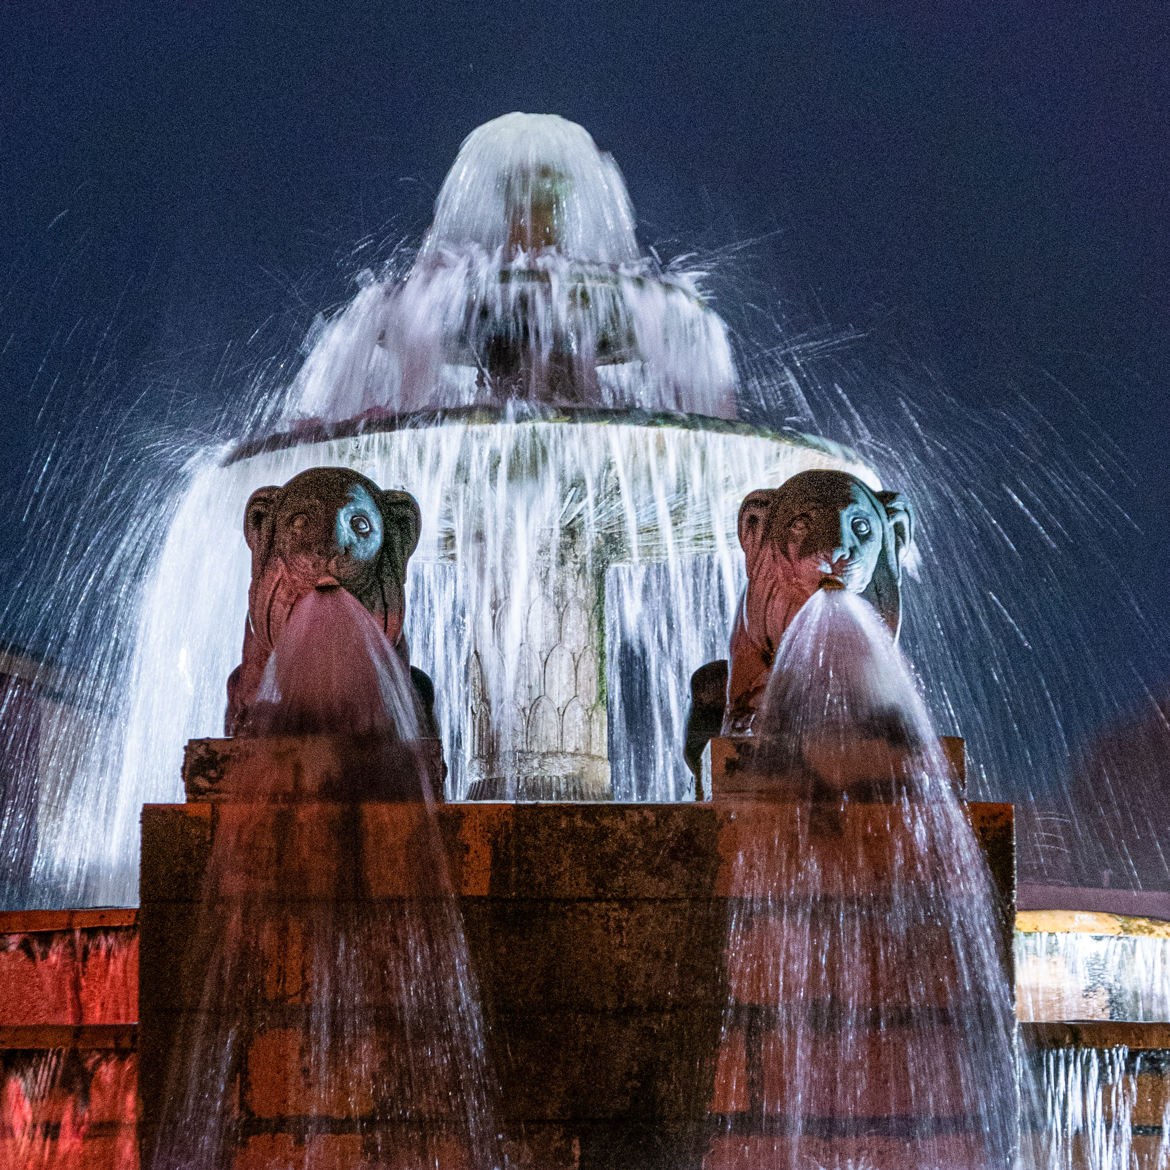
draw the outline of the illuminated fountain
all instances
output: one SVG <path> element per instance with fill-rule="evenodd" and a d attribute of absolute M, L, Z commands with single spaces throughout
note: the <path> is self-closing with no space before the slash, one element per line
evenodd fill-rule
<path fill-rule="evenodd" d="M 239 635 L 225 614 L 242 612 L 247 551 L 219 535 L 235 529 L 249 494 L 315 465 L 347 466 L 388 487 L 409 487 L 422 508 L 421 540 L 411 564 L 410 659 L 432 677 L 449 771 L 448 795 L 674 800 L 694 791 L 679 755 L 693 667 L 717 655 L 739 579 L 733 517 L 746 490 L 811 467 L 847 468 L 877 488 L 873 473 L 839 447 L 795 433 L 762 430 L 734 421 L 735 373 L 723 323 L 703 299 L 696 277 L 638 254 L 628 198 L 616 168 L 582 129 L 555 117 L 508 115 L 470 135 L 440 193 L 433 226 L 405 279 L 370 279 L 351 304 L 321 328 L 301 371 L 259 436 L 198 462 L 176 510 L 143 598 L 125 717 L 128 736 L 114 791 L 109 829 L 88 859 L 94 901 L 133 900 L 134 830 L 142 802 L 167 796 L 186 740 L 216 731 L 223 713 L 222 679 L 233 663 Z"/>
<path fill-rule="evenodd" d="M 718 1102 L 678 1097 L 681 1074 L 715 1058 L 724 990 L 699 980 L 645 988 L 638 964 L 657 947 L 672 971 L 716 971 L 723 932 L 710 905 L 733 812 L 685 803 L 696 791 L 681 754 L 692 669 L 722 654 L 742 576 L 735 516 L 747 493 L 812 468 L 846 471 L 876 500 L 883 485 L 860 459 L 826 441 L 736 421 L 736 377 L 725 327 L 704 297 L 699 276 L 639 254 L 628 200 L 618 170 L 581 129 L 556 118 L 510 115 L 478 130 L 466 141 L 437 201 L 434 223 L 408 273 L 368 276 L 351 304 L 316 330 L 300 372 L 242 441 L 192 460 L 183 489 L 152 522 L 160 544 L 135 610 L 120 615 L 134 629 L 123 694 L 102 709 L 113 730 L 78 748 L 70 762 L 78 779 L 38 861 L 37 878 L 95 903 L 135 903 L 139 819 L 143 804 L 177 799 L 183 744 L 219 732 L 225 699 L 221 682 L 239 659 L 239 616 L 247 610 L 248 548 L 228 540 L 253 493 L 317 466 L 343 467 L 419 499 L 422 532 L 407 575 L 409 660 L 432 678 L 451 798 L 607 802 L 590 810 L 448 803 L 438 822 L 467 856 L 451 877 L 456 895 L 479 901 L 468 939 L 474 960 L 505 938 L 540 975 L 513 988 L 511 971 L 490 976 L 512 1019 L 509 1041 L 532 1060 L 527 1075 L 588 1094 L 590 1073 L 605 1064 L 620 1095 L 618 1064 L 630 1041 L 613 1021 L 651 1020 L 658 1037 L 626 1055 L 652 1064 L 673 1043 L 671 1060 L 644 1081 L 674 1088 L 645 1105 L 644 1131 L 715 1109 L 731 1128 L 756 1125 L 752 1063 L 745 1040 L 743 1080 L 721 1076 Z M 144 877 L 143 907 L 184 904 L 199 876 L 179 845 L 197 846 L 213 817 L 198 802 L 146 814 L 155 865 Z M 564 948 L 581 966 L 543 967 L 540 949 L 569 901 L 584 919 L 614 911 L 644 949 L 622 959 L 592 954 L 585 929 Z M 576 1063 L 537 1050 L 534 1035 L 555 1048 L 565 1037 L 522 1027 L 554 1001 L 559 1025 L 584 1012 L 610 1029 L 609 1041 L 577 1038 Z M 404 894 L 398 875 L 363 853 L 355 873 L 390 899 Z M 772 910 L 783 893 L 771 878 L 736 895 Z M 737 1060 L 735 1021 L 726 1017 L 720 1061 Z M 155 927 L 146 967 L 166 987 Z M 514 903 L 527 897 L 537 909 L 520 923 Z M 671 809 L 636 809 L 630 802 L 679 802 Z M 737 854 L 751 874 L 750 839 Z M 172 1005 L 156 1001 L 153 1027 Z M 631 1122 L 625 1150 L 642 1141 Z M 784 1001 L 752 1005 L 777 1014 Z M 655 923 L 640 936 L 628 922 Z"/>

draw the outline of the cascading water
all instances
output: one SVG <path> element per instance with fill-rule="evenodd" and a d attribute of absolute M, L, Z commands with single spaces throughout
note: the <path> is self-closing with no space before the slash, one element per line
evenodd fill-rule
<path fill-rule="evenodd" d="M 418 738 L 421 730 L 409 674 L 378 624 L 352 594 L 337 586 L 312 591 L 295 603 L 275 652 L 270 656 L 244 734 L 259 736 L 327 734 L 343 731 L 353 734 L 391 734 L 398 738 Z"/>
<path fill-rule="evenodd" d="M 465 1165 L 485 1170 L 501 1167 L 480 1005 L 426 775 L 395 777 L 412 823 L 400 861 L 407 895 L 374 899 L 361 887 L 361 842 L 364 790 L 331 792 L 329 802 L 294 796 L 275 780 L 240 802 L 222 805 L 184 970 L 205 973 L 204 984 L 178 992 L 179 1036 L 168 1070 L 165 1112 L 150 1139 L 154 1170 L 214 1170 L 240 1160 L 307 1169 L 362 1161 L 415 1166 Z M 391 742 L 419 739 L 420 721 L 409 676 L 379 625 L 350 594 L 336 587 L 298 600 L 271 657 L 248 730 L 261 734 L 345 734 Z M 314 1118 L 319 1128 L 292 1137 L 272 1125 Z"/>
<path fill-rule="evenodd" d="M 14 917 L 0 914 L 0 1017 L 7 1026 L 0 1030 L 0 1165 L 18 1170 L 89 1170 L 96 1162 L 120 1170 L 137 1165 L 136 1103 L 137 1073 L 131 1038 L 137 1014 L 138 947 L 134 931 L 125 925 L 132 915 L 123 910 L 109 916 L 122 923 L 87 931 L 69 928 L 69 915 L 47 916 L 51 921 L 24 923 L 34 928 L 5 935 L 3 919 Z M 73 1035 L 75 1047 L 44 1051 L 44 1033 Z M 82 1035 L 116 1031 L 119 1039 L 113 1046 L 81 1041 Z M 12 1035 L 24 1032 L 26 1040 L 13 1043 Z"/>
<path fill-rule="evenodd" d="M 1128 920 L 1104 914 L 1039 913 L 1017 915 L 1015 946 L 1019 1019 L 1032 1021 L 1095 1020 L 1158 1022 L 1170 1020 L 1170 925 L 1141 918 Z M 1064 921 L 1045 923 L 1045 917 Z"/>
<path fill-rule="evenodd" d="M 1033 1118 L 1025 1118 L 1022 1165 L 1052 1170 L 1086 1167 L 1090 1170 L 1129 1170 L 1136 1167 L 1160 1170 L 1170 1163 L 1170 1106 L 1157 1101 L 1145 1086 L 1165 1076 L 1165 1054 L 1131 1052 L 1123 1045 L 1100 1050 L 1068 1046 L 1025 1055 L 1039 1088 Z"/>
<path fill-rule="evenodd" d="M 844 591 L 820 591 L 804 605 L 783 637 L 757 722 L 761 743 L 755 756 L 773 791 L 755 800 L 786 803 L 788 826 L 742 850 L 734 862 L 728 968 L 732 1004 L 725 1021 L 725 1048 L 743 1038 L 753 1131 L 741 1136 L 740 1164 L 757 1168 L 885 1166 L 1007 1168 L 1015 1155 L 1017 1110 L 1013 1005 L 1003 937 L 985 864 L 915 683 L 880 618 L 866 602 Z M 751 819 L 753 803 L 735 806 L 736 817 Z"/>
<path fill-rule="evenodd" d="M 107 695 L 118 734 L 102 735 L 85 748 L 52 833 L 42 842 L 34 887 L 94 903 L 134 901 L 136 823 L 142 802 L 173 797 L 182 744 L 221 726 L 224 679 L 236 660 L 247 576 L 244 542 L 225 544 L 251 491 L 317 465 L 348 465 L 382 484 L 410 489 L 423 508 L 422 540 L 410 566 L 407 630 L 413 660 L 433 677 L 452 795 L 673 800 L 690 795 L 693 785 L 680 757 L 691 669 L 719 654 L 740 575 L 733 524 L 739 501 L 749 489 L 810 467 L 842 467 L 877 485 L 872 472 L 834 444 L 730 421 L 735 379 L 725 328 L 699 295 L 695 279 L 638 255 L 629 204 L 616 168 L 583 130 L 555 117 L 510 115 L 471 134 L 438 198 L 434 226 L 405 279 L 372 282 L 318 334 L 296 380 L 255 439 L 194 458 L 162 517 L 167 533 L 139 597 L 125 692 Z"/>

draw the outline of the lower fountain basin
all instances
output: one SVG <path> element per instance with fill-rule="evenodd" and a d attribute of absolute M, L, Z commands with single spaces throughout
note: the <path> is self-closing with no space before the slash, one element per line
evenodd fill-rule
<path fill-rule="evenodd" d="M 575 1049 L 561 1061 L 567 1087 L 536 1086 L 545 1099 L 566 1095 L 583 1073 L 572 1064 L 606 1047 L 593 1023 L 621 1021 L 622 1007 L 647 1014 L 642 1046 L 655 1041 L 654 1028 L 718 991 L 698 966 L 718 950 L 702 883 L 688 880 L 676 850 L 698 839 L 681 828 L 698 827 L 708 850 L 704 881 L 718 873 L 716 828 L 722 820 L 711 805 L 655 809 L 485 804 L 454 806 L 444 812 L 445 836 L 463 879 L 471 940 L 481 956 L 498 956 L 494 977 L 506 996 L 498 1018 L 522 1033 L 525 1015 L 547 1022 L 542 1040 L 559 1049 L 558 1022 L 576 1020 Z M 6 1082 L 8 1110 L 0 1124 L 0 1163 L 17 1165 L 37 1153 L 51 1158 L 61 1142 L 98 1165 L 131 1170 L 139 1163 L 134 1142 L 137 1026 L 137 910 L 23 911 L 0 915 L 0 1062 Z M 1053 1022 L 1020 1024 L 1022 1054 L 1042 1079 L 1054 1110 L 1049 1117 L 1024 1119 L 1024 1143 L 1038 1151 L 1039 1165 L 1063 1142 L 1057 1166 L 1099 1168 L 1129 1149 L 1139 1166 L 1157 1166 L 1166 1148 L 1165 1116 L 1170 1103 L 1170 1024 L 1115 1022 Z M 156 861 L 144 892 L 152 908 L 154 1012 L 164 1026 L 170 1003 L 164 981 L 183 968 L 181 923 L 193 910 L 214 824 L 210 803 L 151 808 L 147 832 Z M 621 1118 L 560 1118 L 524 1127 L 540 1168 L 572 1165 L 572 1134 L 585 1135 L 584 1156 L 598 1158 L 613 1134 L 623 1135 Z M 1108 936 L 1123 948 L 1129 935 L 1111 933 L 1134 922 L 1064 914 L 1055 922 L 1025 912 L 1017 917 L 1017 930 L 1065 934 L 1063 952 Z M 613 852 L 594 852 L 617 823 L 637 833 L 649 849 L 667 847 L 664 864 L 643 853 L 629 858 L 623 877 L 612 871 Z M 568 824 L 578 850 L 555 875 L 538 852 Z M 650 982 L 671 959 L 681 963 L 673 983 L 659 983 L 658 1014 L 650 1013 Z M 995 832 L 980 837 L 1003 850 L 1011 843 L 1001 813 L 989 810 Z M 1021 1014 L 1036 994 L 1025 959 L 1017 974 Z M 733 1104 L 725 1059 L 721 1088 L 711 1082 L 712 1105 L 721 1110 Z M 655 939 L 676 930 L 686 947 L 655 952 Z M 1145 921 L 1141 938 L 1155 937 L 1167 924 Z M 557 915 L 548 951 L 537 945 Z M 523 1061 L 537 1044 L 527 1039 L 518 1056 Z M 977 804 L 969 807 L 977 827 L 985 814 Z M 614 939 L 610 928 L 638 929 Z M 629 840 L 623 833 L 611 839 L 615 849 Z M 659 830 L 642 839 L 642 828 L 654 824 Z M 525 1108 L 539 1110 L 528 1089 Z M 1114 1152 L 1102 1160 L 1102 1139 Z M 555 895 L 574 895 L 558 907 Z M 12 1111 L 19 1097 L 28 1108 Z"/>
<path fill-rule="evenodd" d="M 749 1073 L 770 1030 L 785 1028 L 784 1014 L 756 1001 L 751 985 L 728 987 L 723 959 L 736 859 L 753 840 L 780 841 L 795 822 L 792 806 L 773 801 L 752 809 L 706 804 L 449 803 L 432 809 L 411 803 L 367 802 L 353 807 L 307 800 L 291 807 L 297 825 L 281 832 L 328 841 L 339 816 L 346 817 L 348 850 L 307 853 L 294 881 L 274 893 L 264 872 L 241 873 L 237 895 L 284 899 L 294 919 L 299 901 L 339 887 L 373 907 L 418 895 L 402 863 L 434 815 L 484 1003 L 491 1056 L 501 1078 L 502 1125 L 507 1147 L 520 1164 L 548 1170 L 635 1165 L 649 1169 L 722 1166 L 746 1140 L 767 1143 L 785 1119 L 764 1115 Z M 224 817 L 289 818 L 290 807 L 201 799 L 182 805 L 147 805 L 142 818 L 140 1088 L 146 1140 L 160 1110 L 169 1052 L 186 1014 L 198 1010 L 206 979 L 197 957 L 189 952 L 211 849 Z M 259 1166 L 266 1151 L 308 1140 L 297 1100 L 312 1098 L 312 1085 L 301 1085 L 295 1018 L 308 1007 L 285 989 L 306 986 L 296 967 L 305 957 L 294 948 L 270 955 L 274 1029 L 254 1036 L 234 1099 Z M 972 804 L 967 811 L 993 867 L 1005 911 L 1013 900 L 1012 807 Z M 357 1149 L 363 1124 L 360 1106 L 340 1106 L 312 1132 L 341 1158 Z M 875 1027 L 911 1029 L 927 1025 L 896 1005 L 875 1005 Z M 842 841 L 873 834 L 873 808 L 858 805 L 842 823 Z M 857 1139 L 858 1153 L 905 1140 L 896 1132 Z M 964 1141 L 963 1118 L 931 1118 L 929 1125 L 957 1130 L 946 1140 Z M 723 1029 L 729 996 L 739 1004 L 736 1027 Z M 910 1111 L 896 1123 L 917 1134 L 924 1122 Z M 855 912 L 842 901 L 826 908 L 832 914 Z M 853 1139 L 844 1132 L 834 1137 L 836 1152 Z M 216 746 L 203 744 L 197 754 L 203 761 Z M 758 945 L 776 942 L 765 929 Z"/>

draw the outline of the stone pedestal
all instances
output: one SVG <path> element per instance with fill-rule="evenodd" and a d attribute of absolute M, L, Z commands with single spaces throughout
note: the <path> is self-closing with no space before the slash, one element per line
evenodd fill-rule
<path fill-rule="evenodd" d="M 707 752 L 716 806 L 731 840 L 729 880 L 728 1008 L 713 1106 L 721 1121 L 703 1170 L 756 1170 L 760 1167 L 863 1166 L 889 1170 L 945 1165 L 952 1170 L 1009 1170 L 1015 1149 L 1014 1024 L 1007 988 L 971 988 L 971 975 L 1010 979 L 1010 933 L 1013 909 L 1013 826 L 1011 805 L 959 805 L 944 783 L 962 784 L 962 742 L 952 740 L 946 763 L 952 776 L 909 788 L 890 747 L 878 739 L 832 755 L 833 782 L 808 770 L 787 775 L 767 770 L 769 744 L 753 738 L 716 738 Z M 1000 904 L 992 917 L 963 810 L 990 865 Z"/>
<path fill-rule="evenodd" d="M 792 810 L 774 803 L 749 816 L 715 804 L 656 805 L 457 803 L 426 810 L 416 803 L 368 802 L 347 806 L 352 830 L 345 856 L 322 852 L 318 862 L 334 884 L 341 869 L 352 895 L 374 906 L 411 896 L 413 886 L 402 862 L 428 815 L 434 815 L 483 999 L 490 1054 L 501 1081 L 499 1122 L 511 1157 L 527 1170 L 638 1168 L 648 1170 L 722 1165 L 716 1139 L 738 1115 L 751 1116 L 731 1071 L 751 1060 L 752 1030 L 724 1029 L 730 1002 L 724 958 L 736 860 L 752 836 L 784 837 Z M 204 991 L 205 973 L 188 949 L 210 849 L 226 818 L 274 816 L 272 807 L 200 800 L 183 805 L 148 805 L 143 809 L 140 932 L 140 1080 L 144 1141 L 157 1121 L 172 1042 Z M 262 1092 L 267 1069 L 298 1062 L 297 1047 L 283 1031 L 255 1035 L 233 1104 L 245 1121 L 241 1166 L 278 1166 L 283 1152 L 309 1141 L 333 1143 L 342 1160 L 359 1152 L 363 1120 L 360 1094 L 309 1126 L 297 1102 Z M 993 865 L 1005 909 L 1011 906 L 1013 883 L 1011 806 L 970 805 L 968 812 Z M 297 952 L 293 946 L 271 956 L 273 1007 L 295 1010 Z M 338 805 L 307 800 L 294 807 L 297 830 L 312 835 L 336 817 Z M 286 891 L 291 921 L 314 879 L 306 872 L 304 886 Z M 231 775 L 230 747 L 217 759 L 221 777 Z M 214 746 L 198 749 L 205 773 Z M 746 998 L 745 988 L 732 988 L 732 999 Z"/>

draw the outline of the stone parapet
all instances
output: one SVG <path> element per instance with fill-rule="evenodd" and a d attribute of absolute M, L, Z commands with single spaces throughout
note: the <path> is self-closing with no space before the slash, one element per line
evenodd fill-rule
<path fill-rule="evenodd" d="M 730 998 L 723 962 L 729 916 L 734 907 L 733 867 L 747 836 L 783 834 L 795 814 L 783 804 L 749 812 L 706 804 L 648 805 L 459 803 L 435 806 L 433 814 L 484 1002 L 492 1060 L 501 1077 L 501 1123 L 512 1158 L 534 1170 L 638 1166 L 643 1169 L 698 1167 L 717 1130 L 748 1124 L 734 1119 L 744 1105 L 727 1070 L 746 1060 L 759 1021 L 729 1028 L 719 1049 Z M 265 1073 L 298 1066 L 296 1031 L 307 988 L 295 924 L 297 903 L 317 890 L 343 889 L 374 908 L 419 896 L 402 864 L 428 823 L 425 808 L 403 802 L 340 806 L 317 802 L 284 807 L 214 803 L 146 806 L 143 812 L 140 1003 L 141 1102 L 146 1133 L 159 1111 L 169 1048 L 186 1014 L 197 1011 L 205 981 L 198 954 L 189 951 L 212 841 L 235 818 L 284 816 L 289 832 L 307 835 L 345 819 L 347 850 L 314 853 L 301 880 L 275 892 L 261 867 L 239 876 L 240 891 L 286 898 L 290 927 L 264 962 L 272 1025 L 254 1037 L 236 1102 L 248 1137 L 238 1165 L 275 1166 L 289 1143 L 326 1142 L 343 1162 L 363 1131 L 361 1094 L 340 1099 L 322 1133 L 297 1112 L 296 1076 Z M 1010 908 L 1013 877 L 1010 806 L 971 805 L 968 812 L 990 860 L 1005 908 Z M 738 1165 L 740 1140 L 712 1147 L 708 1166 Z M 733 995 L 751 1009 L 751 987 L 738 986 Z M 759 945 L 775 946 L 764 923 Z M 781 1140 L 764 1132 L 747 1143 Z"/>

